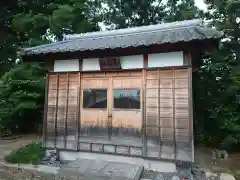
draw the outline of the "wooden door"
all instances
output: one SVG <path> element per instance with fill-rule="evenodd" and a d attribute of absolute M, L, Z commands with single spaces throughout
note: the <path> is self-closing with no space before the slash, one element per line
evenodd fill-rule
<path fill-rule="evenodd" d="M 142 146 L 142 88 L 142 81 L 141 72 L 131 73 L 131 76 L 125 76 L 121 77 L 120 75 L 112 78 L 112 82 L 111 101 L 111 105 L 112 105 L 109 109 L 109 115 L 111 118 L 112 123 L 111 130 L 111 139 L 114 144 L 121 144 L 131 146 Z"/>
<path fill-rule="evenodd" d="M 125 154 L 142 155 L 142 112 L 143 108 L 142 101 L 142 72 L 110 72 L 108 73 L 91 73 L 82 74 L 81 84 L 80 127 L 80 148 L 85 150 L 85 144 L 92 144 L 89 146 L 86 145 L 87 150 L 91 149 L 95 151 L 107 152 Z M 94 99 L 89 100 L 90 97 Z M 100 105 L 97 103 L 100 102 Z"/>
<path fill-rule="evenodd" d="M 96 142 L 99 138 L 102 139 L 108 139 L 109 137 L 109 124 L 111 124 L 108 117 L 109 111 L 108 107 L 109 97 L 108 99 L 109 93 L 109 78 L 103 77 L 104 78 L 88 77 L 84 77 L 84 75 L 81 81 L 81 101 L 80 110 L 81 116 L 80 121 L 80 140 L 83 141 L 85 140 L 94 142 L 96 139 Z"/>

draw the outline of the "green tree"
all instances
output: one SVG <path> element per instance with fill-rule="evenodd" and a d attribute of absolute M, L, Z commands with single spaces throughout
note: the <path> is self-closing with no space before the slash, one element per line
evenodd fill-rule
<path fill-rule="evenodd" d="M 117 0 L 113 1 L 109 0 L 103 0 L 102 3 L 97 4 L 97 8 L 102 10 L 97 10 L 99 18 L 100 16 L 101 21 L 107 25 L 115 25 L 112 27 L 117 28 L 123 28 L 137 26 L 145 25 L 154 24 L 162 22 L 163 16 L 165 15 L 164 8 L 165 8 L 162 3 L 162 0 L 155 1 L 155 0 Z"/>
<path fill-rule="evenodd" d="M 42 122 L 43 117 L 44 91 L 45 74 L 46 72 L 40 65 L 34 64 L 27 64 L 23 65 L 18 65 L 12 69 L 3 76 L 1 80 L 0 99 L 0 136 L 8 135 L 12 133 L 21 133 L 32 132 L 36 131 L 38 127 Z"/>
<path fill-rule="evenodd" d="M 240 131 L 239 100 L 239 80 L 240 47 L 239 41 L 240 35 L 239 22 L 238 18 L 240 17 L 240 4 L 236 1 L 218 1 L 207 1 L 211 13 L 207 13 L 206 17 L 213 20 L 213 25 L 224 32 L 225 35 L 221 42 L 220 49 L 210 57 L 204 59 L 202 69 L 198 72 L 199 77 L 195 87 L 196 97 L 198 94 L 196 109 L 196 132 L 204 135 L 203 139 L 208 142 L 218 144 L 222 142 L 226 143 L 225 139 L 231 139 L 240 140 Z"/>
<path fill-rule="evenodd" d="M 168 0 L 166 10 L 167 13 L 164 19 L 165 21 L 169 22 L 187 20 L 203 17 L 204 15 L 203 11 L 202 11 L 197 7 L 195 5 L 195 1 L 193 0 Z"/>
<path fill-rule="evenodd" d="M 17 1 L 13 0 L 14 1 L 1 1 L 0 4 L 1 8 L 0 15 L 0 32 L 1 36 L 0 41 L 0 77 L 8 70 L 9 70 L 14 63 L 13 60 L 14 59 L 16 58 L 16 47 L 17 37 L 15 33 L 12 28 L 11 24 L 13 17 L 12 15 L 15 13 L 17 4 Z"/>
<path fill-rule="evenodd" d="M 103 22 L 106 25 L 110 26 L 110 28 L 122 28 L 138 26 L 154 24 L 166 22 L 178 21 L 183 20 L 187 20 L 203 16 L 203 12 L 198 9 L 195 5 L 194 0 L 187 1 L 187 0 L 182 1 L 178 0 L 170 0 L 165 3 L 165 1 L 159 0 L 136 0 L 132 1 L 126 0 L 117 0 L 113 1 L 109 0 L 102 0 L 102 3 L 98 3 L 95 7 L 98 9 L 102 9 L 97 11 L 102 23 Z"/>
<path fill-rule="evenodd" d="M 94 8 L 92 5 L 90 6 L 87 0 L 46 0 L 36 1 L 20 0 L 18 1 L 14 0 L 9 2 L 1 1 L 0 24 L 1 25 L 0 32 L 2 36 L 0 40 L 0 77 L 15 64 L 15 61 L 18 57 L 18 51 L 24 47 L 34 46 L 48 43 L 54 40 L 60 40 L 63 34 L 72 33 L 79 33 L 98 30 L 98 22 L 95 18 L 91 18 L 88 15 L 89 8 Z"/>
<path fill-rule="evenodd" d="M 58 37 L 62 37 L 63 34 L 76 33 L 82 33 L 91 31 L 95 31 L 99 30 L 98 26 L 98 22 L 94 19 L 89 18 L 88 14 L 89 9 L 87 8 L 94 8 L 94 6 L 90 7 L 87 0 L 70 0 L 66 1 L 57 1 L 56 4 L 50 4 L 48 8 L 52 8 L 53 11 L 50 17 L 50 26 L 49 26 L 52 32 Z"/>

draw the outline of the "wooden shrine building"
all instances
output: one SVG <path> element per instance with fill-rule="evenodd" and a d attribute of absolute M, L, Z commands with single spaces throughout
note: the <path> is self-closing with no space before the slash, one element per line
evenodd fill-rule
<path fill-rule="evenodd" d="M 82 34 L 66 35 L 63 41 L 53 43 L 25 49 L 22 50 L 21 54 L 24 61 L 42 61 L 49 70 L 47 77 L 44 124 L 43 143 L 47 148 L 55 148 L 59 150 L 93 152 L 153 159 L 176 160 L 194 162 L 192 79 L 192 73 L 194 68 L 198 67 L 201 53 L 217 47 L 222 33 L 204 25 L 200 19 L 132 28 Z"/>

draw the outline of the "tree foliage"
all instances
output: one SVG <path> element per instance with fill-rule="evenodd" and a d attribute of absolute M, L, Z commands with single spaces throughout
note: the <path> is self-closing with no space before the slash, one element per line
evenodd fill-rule
<path fill-rule="evenodd" d="M 12 133 L 28 133 L 30 129 L 32 132 L 36 131 L 39 126 L 42 122 L 44 98 L 44 85 L 45 79 L 44 77 L 46 72 L 40 65 L 34 64 L 30 65 L 26 64 L 24 65 L 18 65 L 5 74 L 2 78 L 0 93 L 0 136 L 4 136 L 8 135 Z"/>
<path fill-rule="evenodd" d="M 123 28 L 136 26 L 154 24 L 162 22 L 163 17 L 165 14 L 164 10 L 164 6 L 162 4 L 162 0 L 155 1 L 155 0 L 118 0 L 113 1 L 109 0 L 103 0 L 100 7 L 102 10 L 100 13 L 101 20 L 107 25 L 112 25 L 117 26 L 114 28 Z"/>
<path fill-rule="evenodd" d="M 211 144 L 218 145 L 225 141 L 225 139 L 235 139 L 235 145 L 240 143 L 240 130 L 239 99 L 239 78 L 240 48 L 239 44 L 240 32 L 239 20 L 240 14 L 240 2 L 234 1 L 206 1 L 208 5 L 209 11 L 206 15 L 206 18 L 211 19 L 215 27 L 224 32 L 224 36 L 220 45 L 220 49 L 211 56 L 207 58 L 203 58 L 203 63 L 201 68 L 196 75 L 195 92 L 195 104 L 196 108 L 195 115 L 195 123 L 197 139 Z"/>
<path fill-rule="evenodd" d="M 29 0 L 13 0 L 9 1 L 3 0 L 5 1 L 1 1 L 0 24 L 0 34 L 2 35 L 0 41 L 0 77 L 5 72 L 9 70 L 15 63 L 16 58 L 18 58 L 17 52 L 23 47 L 33 46 L 47 43 L 53 41 L 57 39 L 61 39 L 63 34 L 74 33 L 80 33 L 88 31 L 94 31 L 98 30 L 97 21 L 95 21 L 88 16 L 88 5 L 87 0 Z"/>
<path fill-rule="evenodd" d="M 183 1 L 175 0 L 169 0 L 167 3 L 167 14 L 164 19 L 165 21 L 169 22 L 185 20 L 189 20 L 195 18 L 199 18 L 205 16 L 202 14 L 204 14 L 202 10 L 198 9 L 199 8 L 195 6 L 195 1 L 193 0 L 181 0 Z"/>
<path fill-rule="evenodd" d="M 133 0 L 135 1 L 127 0 L 102 0 L 102 2 L 97 4 L 97 9 L 101 9 L 98 14 L 102 22 L 106 25 L 110 25 L 109 28 L 124 28 L 138 26 L 154 24 L 166 22 L 169 22 L 183 20 L 187 20 L 199 17 L 204 13 L 198 9 L 195 5 L 194 0 L 183 1 L 175 0 L 170 0 L 166 3 L 162 0 Z"/>

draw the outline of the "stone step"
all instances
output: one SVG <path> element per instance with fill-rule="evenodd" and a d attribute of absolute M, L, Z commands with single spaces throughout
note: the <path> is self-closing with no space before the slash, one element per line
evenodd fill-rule
<path fill-rule="evenodd" d="M 143 166 L 138 165 L 134 164 L 130 164 L 117 162 L 98 160 L 92 159 L 79 159 L 77 160 L 72 162 L 65 165 L 60 168 L 59 173 L 60 176 L 68 174 L 70 175 L 72 174 L 77 175 L 81 177 L 84 177 L 90 180 L 92 179 L 96 179 L 96 180 L 100 179 L 113 180 L 111 179 L 117 180 L 121 180 L 125 179 L 128 180 L 139 180 L 141 175 L 143 171 Z"/>

